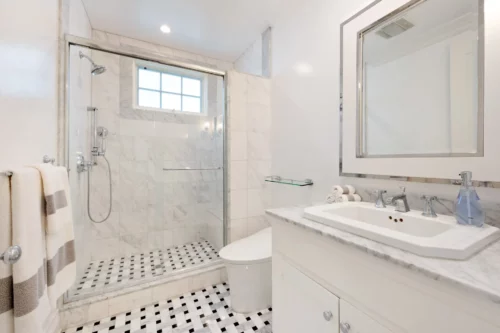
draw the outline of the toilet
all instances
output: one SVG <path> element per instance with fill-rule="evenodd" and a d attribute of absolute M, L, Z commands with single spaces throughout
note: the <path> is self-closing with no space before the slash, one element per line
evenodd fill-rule
<path fill-rule="evenodd" d="M 226 246 L 220 250 L 219 255 L 224 261 L 227 270 L 231 294 L 231 306 L 234 311 L 240 313 L 250 313 L 270 307 L 272 302 L 272 233 L 271 226 L 255 234 L 243 239 L 234 242 Z"/>

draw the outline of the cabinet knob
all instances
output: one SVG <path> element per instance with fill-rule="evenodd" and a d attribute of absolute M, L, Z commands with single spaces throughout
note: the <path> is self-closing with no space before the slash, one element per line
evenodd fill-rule
<path fill-rule="evenodd" d="M 330 321 L 333 317 L 333 315 L 331 311 L 324 311 L 323 314 L 323 316 L 326 321 Z"/>
<path fill-rule="evenodd" d="M 349 333 L 349 332 L 351 328 L 351 327 L 349 323 L 341 323 L 340 325 L 340 329 L 342 333 Z"/>

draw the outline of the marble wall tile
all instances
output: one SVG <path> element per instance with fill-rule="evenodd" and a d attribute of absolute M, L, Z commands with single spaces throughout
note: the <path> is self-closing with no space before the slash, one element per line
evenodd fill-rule
<path fill-rule="evenodd" d="M 248 234 L 251 235 L 259 231 L 268 227 L 270 227 L 270 224 L 268 220 L 265 215 L 261 215 L 259 216 L 249 217 L 247 220 L 247 224 Z"/>
<path fill-rule="evenodd" d="M 189 283 L 190 279 L 189 278 L 185 278 L 166 284 L 159 285 L 152 288 L 152 292 L 153 302 L 158 301 L 167 300 L 180 295 L 187 293 L 190 289 Z"/>
<path fill-rule="evenodd" d="M 145 211 L 126 212 L 122 212 L 118 215 L 120 215 L 119 228 L 119 235 L 127 235 L 131 234 L 144 233 L 148 231 L 148 211 L 144 210 Z"/>
<path fill-rule="evenodd" d="M 248 158 L 252 160 L 271 160 L 270 138 L 270 134 L 259 132 L 248 132 Z"/>
<path fill-rule="evenodd" d="M 231 163 L 230 178 L 230 189 L 244 189 L 248 188 L 247 161 L 234 161 Z"/>
<path fill-rule="evenodd" d="M 248 229 L 247 220 L 246 218 L 244 219 L 231 219 L 230 224 L 228 231 L 229 241 L 231 243 L 240 239 L 244 238 L 248 236 Z"/>
<path fill-rule="evenodd" d="M 271 96 L 270 91 L 270 79 L 255 76 L 247 75 L 247 100 L 249 104 L 270 105 L 270 100 Z"/>
<path fill-rule="evenodd" d="M 249 189 L 248 192 L 247 203 L 248 201 L 247 212 L 247 217 L 251 217 L 264 216 L 266 207 L 265 198 L 265 193 L 264 195 L 265 190 L 261 189 Z"/>
<path fill-rule="evenodd" d="M 271 133 L 272 116 L 270 103 L 265 104 L 247 104 L 247 126 L 249 131 L 252 132 L 267 133 L 267 134 Z"/>
<path fill-rule="evenodd" d="M 247 132 L 233 131 L 230 135 L 230 140 L 229 144 L 230 148 L 230 157 L 231 161 L 247 161 Z"/>
<path fill-rule="evenodd" d="M 109 219 L 104 223 L 89 223 L 90 235 L 93 239 L 106 239 L 115 237 L 119 234 L 120 228 L 120 213 L 115 211 L 116 212 L 111 212 Z"/>
<path fill-rule="evenodd" d="M 249 189 L 260 189 L 264 187 L 265 183 L 265 177 L 270 176 L 271 174 L 271 160 L 250 160 L 248 163 L 248 179 L 247 181 Z"/>
<path fill-rule="evenodd" d="M 147 250 L 151 250 L 164 249 L 164 235 L 162 230 L 158 231 L 148 232 L 147 239 Z"/>
<path fill-rule="evenodd" d="M 242 189 L 240 190 L 230 190 L 229 198 L 230 198 L 229 207 L 230 215 L 231 219 L 247 218 L 247 198 L 248 196 L 247 189 Z"/>
<path fill-rule="evenodd" d="M 123 235 L 120 236 L 120 241 L 119 246 L 120 254 L 124 255 L 128 255 L 141 253 L 145 252 L 148 248 L 148 235 L 147 231 L 142 233 L 138 233 Z"/>
<path fill-rule="evenodd" d="M 113 315 L 133 309 L 142 306 L 152 303 L 152 294 L 151 289 L 145 289 L 138 291 L 127 294 L 109 299 L 109 306 L 108 315 Z"/>
<path fill-rule="evenodd" d="M 95 239 L 91 238 L 88 244 L 90 247 L 90 254 L 91 260 L 101 260 L 115 257 L 120 254 L 119 242 L 119 238 Z"/>

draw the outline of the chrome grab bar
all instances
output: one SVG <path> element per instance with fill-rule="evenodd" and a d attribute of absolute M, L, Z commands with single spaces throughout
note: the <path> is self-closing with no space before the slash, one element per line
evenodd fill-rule
<path fill-rule="evenodd" d="M 22 255 L 22 250 L 20 246 L 16 245 L 9 247 L 4 253 L 0 254 L 0 260 L 4 262 L 6 264 L 14 264 L 18 262 Z"/>

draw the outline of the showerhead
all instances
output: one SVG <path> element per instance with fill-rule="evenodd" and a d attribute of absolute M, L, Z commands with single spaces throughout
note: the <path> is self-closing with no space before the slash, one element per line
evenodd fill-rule
<path fill-rule="evenodd" d="M 92 75 L 99 75 L 105 72 L 106 71 L 106 67 L 98 65 L 93 65 L 91 71 Z"/>
<path fill-rule="evenodd" d="M 90 62 L 92 66 L 91 70 L 91 74 L 94 75 L 99 75 L 105 72 L 106 71 L 106 67 L 104 66 L 98 65 L 89 57 L 82 52 L 80 50 L 79 55 L 80 59 L 85 58 Z"/>

